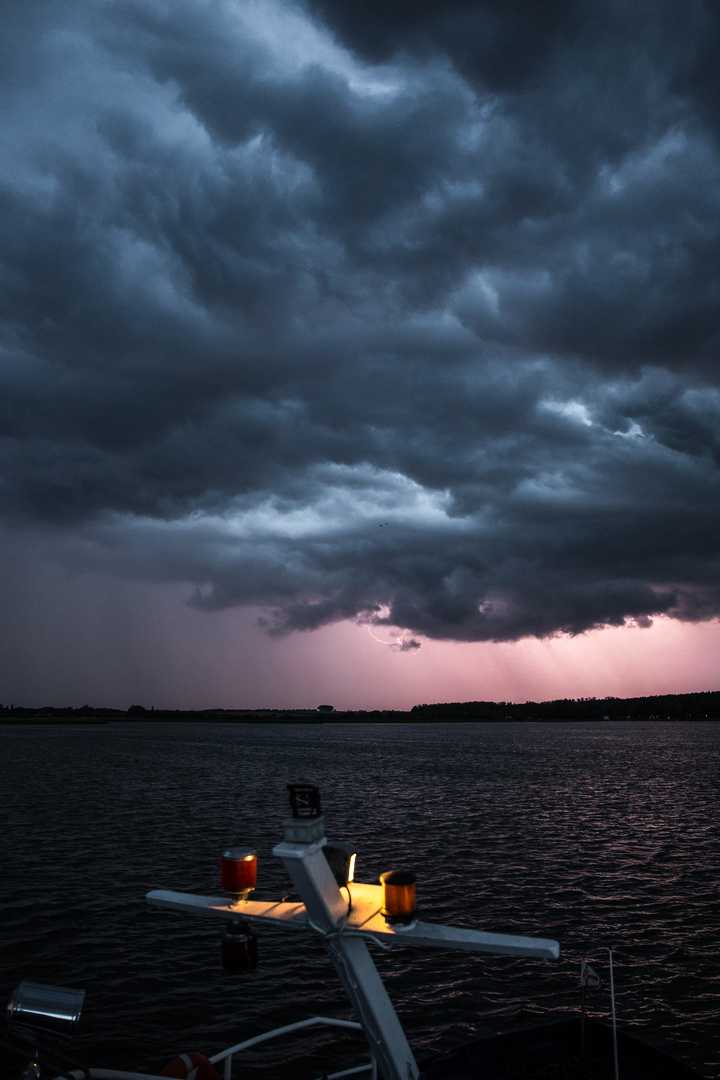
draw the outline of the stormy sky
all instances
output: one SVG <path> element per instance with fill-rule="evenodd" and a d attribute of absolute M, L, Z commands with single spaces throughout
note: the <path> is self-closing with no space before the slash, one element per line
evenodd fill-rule
<path fill-rule="evenodd" d="M 508 643 L 674 620 L 690 629 L 720 616 L 718 521 L 720 433 L 720 8 L 709 0 L 548 0 L 72 0 L 4 0 L 0 41 L 0 480 L 5 606 L 16 621 L 5 667 L 38 654 L 37 633 L 48 611 L 70 637 L 90 586 L 137 590 L 146 623 L 156 595 L 216 626 L 232 612 L 259 617 L 266 646 L 354 622 L 408 655 L 431 643 Z M 54 572 L 65 592 L 28 612 L 22 599 Z"/>

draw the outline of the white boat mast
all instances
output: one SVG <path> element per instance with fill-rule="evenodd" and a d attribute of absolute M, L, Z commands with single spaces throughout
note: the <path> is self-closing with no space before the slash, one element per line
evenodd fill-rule
<path fill-rule="evenodd" d="M 413 920 L 393 923 L 383 913 L 383 887 L 353 882 L 350 911 L 323 850 L 326 843 L 323 816 L 295 816 L 284 821 L 284 840 L 274 848 L 273 855 L 281 858 L 300 897 L 301 903 L 279 903 L 210 897 L 160 890 L 147 893 L 148 905 L 209 915 L 292 929 L 314 931 L 321 936 L 358 1019 L 384 1080 L 417 1080 L 419 1070 L 399 1020 L 366 945 L 367 938 L 389 947 L 397 943 L 458 949 L 465 951 L 554 959 L 560 955 L 558 942 L 548 939 L 488 933 Z"/>

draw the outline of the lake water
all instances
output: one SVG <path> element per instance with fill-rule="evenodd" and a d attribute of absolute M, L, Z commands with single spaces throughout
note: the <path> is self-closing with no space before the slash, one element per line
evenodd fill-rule
<path fill-rule="evenodd" d="M 370 946 L 417 1056 L 477 1035 L 506 1030 L 579 1006 L 579 962 L 586 955 L 604 980 L 600 990 L 587 994 L 590 1015 L 608 1015 L 607 946 L 615 946 L 618 1022 L 691 1062 L 710 1077 L 720 1077 L 720 819 L 720 724 L 636 723 L 279 726 L 169 723 L 66 727 L 0 727 L 3 844 L 0 991 L 6 997 L 21 978 L 87 989 L 86 1006 L 72 1052 L 89 1064 L 157 1070 L 183 1049 L 210 1053 L 271 1027 L 318 1014 L 348 1018 L 350 1011 L 322 945 L 310 935 L 262 931 L 257 971 L 226 975 L 220 966 L 219 927 L 209 919 L 147 909 L 143 896 L 154 887 L 219 894 L 219 854 L 228 843 L 251 843 L 259 854 L 257 898 L 279 898 L 290 890 L 284 868 L 271 854 L 288 811 L 286 782 L 302 778 L 319 784 L 329 838 L 354 841 L 358 850 L 357 880 L 375 881 L 384 869 L 414 868 L 422 919 L 559 939 L 563 953 L 556 963 L 472 956 L 402 947 L 388 954 Z M 321 1033 L 248 1056 L 243 1078 L 280 1076 L 278 1061 L 296 1047 L 311 1058 L 287 1071 L 299 1080 L 342 1065 L 347 1045 L 366 1061 L 361 1041 Z M 5 1062 L 2 1080 L 20 1071 Z"/>

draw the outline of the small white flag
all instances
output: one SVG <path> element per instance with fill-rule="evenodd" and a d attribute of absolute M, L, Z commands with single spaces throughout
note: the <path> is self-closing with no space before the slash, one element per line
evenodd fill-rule
<path fill-rule="evenodd" d="M 601 982 L 600 978 L 596 971 L 588 964 L 586 960 L 582 960 L 581 967 L 580 983 L 581 987 L 596 988 L 600 986 Z"/>

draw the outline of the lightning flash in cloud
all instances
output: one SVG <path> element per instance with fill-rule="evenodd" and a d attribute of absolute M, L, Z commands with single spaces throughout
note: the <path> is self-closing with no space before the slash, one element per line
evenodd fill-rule
<path fill-rule="evenodd" d="M 421 644 L 417 639 L 405 636 L 409 634 L 409 628 L 404 629 L 398 637 L 392 640 L 388 641 L 378 638 L 369 626 L 368 631 L 375 641 L 392 649 L 395 651 L 408 652 L 416 651 L 421 649 Z"/>

